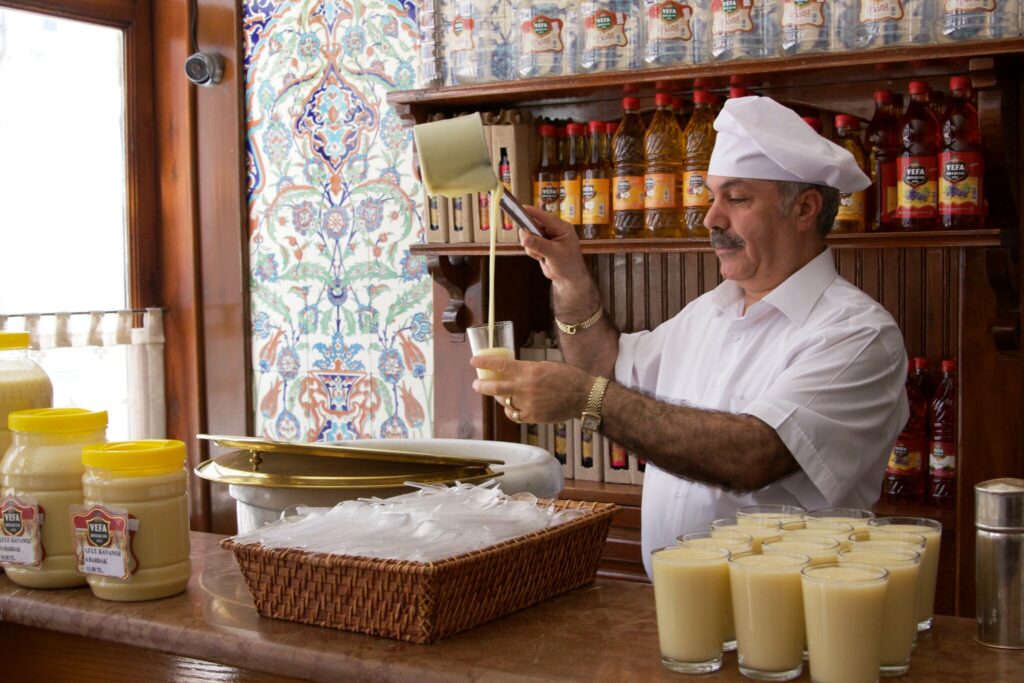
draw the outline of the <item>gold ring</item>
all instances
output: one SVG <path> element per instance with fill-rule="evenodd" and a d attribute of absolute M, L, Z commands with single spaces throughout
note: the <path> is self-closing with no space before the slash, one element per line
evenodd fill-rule
<path fill-rule="evenodd" d="M 521 417 L 521 411 L 517 409 L 514 409 L 511 415 L 511 420 L 517 424 L 522 422 Z"/>
<path fill-rule="evenodd" d="M 514 408 L 513 404 L 512 403 L 512 395 L 509 395 L 505 397 L 503 402 L 506 407 L 510 408 Z"/>

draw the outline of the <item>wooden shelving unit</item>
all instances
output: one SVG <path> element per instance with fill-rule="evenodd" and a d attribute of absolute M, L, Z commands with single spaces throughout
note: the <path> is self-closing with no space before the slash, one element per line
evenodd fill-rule
<path fill-rule="evenodd" d="M 1017 233 L 1008 230 L 984 229 L 983 230 L 873 233 L 842 233 L 830 235 L 826 242 L 834 249 L 989 247 L 1012 245 Z M 583 254 L 646 253 L 664 253 L 713 252 L 707 238 L 644 238 L 640 239 L 606 239 L 581 241 Z M 427 256 L 443 255 L 456 256 L 485 256 L 489 254 L 489 245 L 485 243 L 414 244 L 410 250 L 413 254 Z M 496 244 L 496 254 L 503 256 L 523 256 L 526 252 L 517 244 Z"/>

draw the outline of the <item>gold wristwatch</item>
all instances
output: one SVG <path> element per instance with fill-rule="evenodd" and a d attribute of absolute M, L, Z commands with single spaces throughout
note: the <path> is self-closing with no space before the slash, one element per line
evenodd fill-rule
<path fill-rule="evenodd" d="M 582 428 L 591 431 L 596 431 L 600 426 L 602 419 L 601 414 L 601 410 L 605 393 L 610 380 L 605 377 L 597 377 L 594 382 L 590 391 L 587 404 L 581 416 Z"/>
<path fill-rule="evenodd" d="M 569 324 L 562 321 L 555 317 L 554 321 L 558 329 L 562 332 L 568 335 L 574 335 L 595 325 L 603 317 L 603 305 L 597 311 L 584 321 L 576 324 Z"/>

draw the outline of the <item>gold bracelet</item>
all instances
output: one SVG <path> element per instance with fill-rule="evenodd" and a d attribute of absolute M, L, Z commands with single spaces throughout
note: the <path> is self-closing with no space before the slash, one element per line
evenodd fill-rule
<path fill-rule="evenodd" d="M 560 331 L 568 335 L 574 335 L 595 325 L 603 316 L 603 305 L 598 308 L 596 312 L 585 320 L 577 324 L 568 324 L 561 321 L 556 317 L 554 319 L 555 324 Z"/>

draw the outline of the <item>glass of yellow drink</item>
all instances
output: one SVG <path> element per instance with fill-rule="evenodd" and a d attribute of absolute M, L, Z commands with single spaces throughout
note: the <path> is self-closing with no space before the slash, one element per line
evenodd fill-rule
<path fill-rule="evenodd" d="M 808 527 L 813 527 L 819 522 L 842 522 L 850 524 L 856 529 L 867 527 L 868 520 L 875 518 L 875 514 L 870 510 L 854 508 L 823 508 L 807 512 L 804 517 Z"/>
<path fill-rule="evenodd" d="M 827 538 L 835 540 L 839 543 L 841 549 L 847 549 L 850 543 L 849 538 L 854 529 L 850 524 L 842 522 L 820 521 L 814 526 L 804 526 L 792 529 L 792 525 L 783 525 L 782 531 L 784 535 L 796 538 Z"/>
<path fill-rule="evenodd" d="M 869 531 L 872 539 L 883 538 L 892 533 L 907 533 L 924 536 L 926 540 L 926 546 L 921 560 L 918 608 L 918 631 L 926 631 L 931 628 L 933 620 L 935 592 L 937 582 L 942 525 L 938 521 L 926 518 L 908 517 L 886 517 L 869 520 Z"/>
<path fill-rule="evenodd" d="M 780 531 L 780 522 L 770 518 L 749 518 L 742 522 L 737 518 L 724 518 L 711 521 L 710 528 L 712 536 L 716 536 L 722 533 L 729 533 L 740 532 L 752 537 L 752 552 L 761 553 L 761 542 L 763 538 L 779 535 Z"/>
<path fill-rule="evenodd" d="M 816 683 L 874 683 L 878 679 L 882 648 L 884 608 L 888 581 L 888 571 L 880 566 L 849 562 L 844 564 L 835 563 L 806 567 L 802 573 L 802 588 L 810 658 L 811 679 Z"/>
<path fill-rule="evenodd" d="M 744 553 L 752 551 L 752 537 L 748 534 L 726 528 L 711 532 L 694 532 L 679 536 L 677 540 L 680 546 L 697 547 L 716 547 L 728 550 L 730 555 Z M 736 647 L 735 629 L 732 606 L 731 592 L 727 592 L 726 605 L 723 616 L 724 622 L 722 651 L 727 652 L 735 651 Z"/>
<path fill-rule="evenodd" d="M 890 573 L 884 608 L 880 668 L 880 676 L 899 676 L 908 672 L 913 644 L 917 633 L 917 596 L 921 554 L 908 548 L 891 545 L 877 545 L 844 551 L 839 554 L 839 564 L 852 562 L 882 566 Z"/>
<path fill-rule="evenodd" d="M 804 626 L 803 603 L 800 571 L 810 564 L 810 558 L 804 554 L 779 552 L 771 554 L 746 553 L 733 556 L 729 561 L 729 568 L 737 642 L 739 669 L 743 675 L 757 680 L 784 681 L 799 677 L 803 669 L 802 651 Z"/>
<path fill-rule="evenodd" d="M 692 674 L 718 671 L 722 664 L 722 638 L 727 595 L 729 591 L 728 550 L 720 547 L 674 546 L 652 551 L 652 568 L 660 649 L 663 665 L 672 671 Z"/>
<path fill-rule="evenodd" d="M 511 359 L 515 359 L 515 345 L 512 321 L 498 321 L 498 322 L 467 328 L 467 334 L 473 356 L 486 356 L 499 357 Z M 479 379 L 488 380 L 502 379 L 499 373 L 489 370 L 477 368 L 477 375 Z"/>

